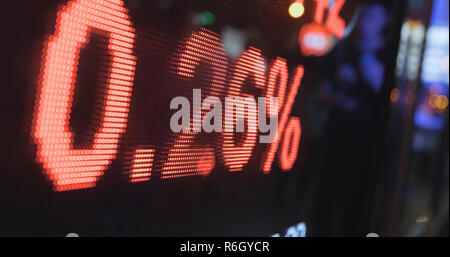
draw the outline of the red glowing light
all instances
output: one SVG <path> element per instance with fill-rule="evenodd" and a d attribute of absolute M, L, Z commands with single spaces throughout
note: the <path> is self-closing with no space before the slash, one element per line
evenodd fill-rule
<path fill-rule="evenodd" d="M 216 88 L 224 87 L 228 63 L 223 47 L 217 34 L 209 30 L 203 28 L 198 32 L 192 33 L 188 39 L 182 44 L 181 53 L 177 63 L 174 66 L 178 75 L 185 78 L 192 79 L 194 78 L 195 70 L 202 61 L 208 62 L 211 66 L 212 70 L 210 74 L 212 83 L 211 87 Z"/>
<path fill-rule="evenodd" d="M 210 68 L 207 78 L 207 82 L 211 91 L 210 95 L 219 97 L 225 86 L 225 80 L 228 63 L 223 47 L 217 34 L 206 29 L 202 29 L 198 32 L 192 33 L 188 39 L 181 44 L 181 51 L 176 57 L 172 67 L 176 74 L 181 78 L 190 80 L 194 78 L 196 68 L 202 62 L 206 62 Z M 215 163 L 214 148 L 195 141 L 199 132 L 180 132 L 175 137 L 174 141 L 170 146 L 168 158 L 163 167 L 161 173 L 163 179 L 209 174 L 214 167 Z M 206 111 L 199 113 L 194 113 L 191 124 L 195 127 L 201 126 L 202 116 Z"/>
<path fill-rule="evenodd" d="M 264 173 L 269 173 L 277 151 L 280 143 L 280 138 L 283 133 L 286 133 L 285 129 L 287 124 L 289 120 L 289 115 L 298 92 L 299 87 L 300 87 L 304 72 L 303 66 L 299 66 L 296 70 L 287 98 L 286 102 L 284 105 L 279 122 L 278 129 L 274 142 L 271 144 L 266 152 L 264 152 L 264 155 L 261 161 L 261 168 Z"/>
<path fill-rule="evenodd" d="M 226 127 L 224 132 L 222 132 L 222 156 L 224 164 L 231 172 L 240 171 L 248 163 L 257 140 L 258 133 L 249 129 L 257 127 L 256 119 L 252 120 L 247 118 L 248 128 L 246 132 L 241 134 L 246 138 L 240 139 L 236 139 L 236 133 L 226 131 L 233 131 L 233 128 L 228 128 Z M 243 84 L 247 78 L 253 78 L 255 87 L 263 89 L 265 85 L 265 65 L 259 49 L 251 48 L 241 55 L 235 66 L 229 88 L 228 97 L 245 97 L 250 95 L 241 92 Z M 225 123 L 234 126 L 237 119 L 238 115 L 243 118 L 248 117 L 257 117 L 256 109 L 246 108 L 241 104 L 237 104 L 233 111 L 232 109 L 233 115 L 225 115 L 225 119 L 232 117 L 233 121 L 225 121 Z"/>
<path fill-rule="evenodd" d="M 336 36 L 338 39 L 342 38 L 344 33 L 345 27 L 345 22 L 339 15 L 342 8 L 345 3 L 345 0 L 336 0 L 335 2 L 329 11 L 325 25 L 329 32 Z M 329 0 L 316 0 L 316 7 L 315 11 L 314 20 L 317 24 L 323 24 L 325 10 L 329 8 Z"/>
<path fill-rule="evenodd" d="M 275 97 L 275 91 L 278 87 L 278 92 L 277 96 L 278 102 L 278 110 L 271 110 L 270 104 L 268 104 L 269 108 L 269 112 L 272 116 L 280 113 L 284 103 L 285 95 L 288 79 L 288 72 L 286 60 L 282 58 L 277 58 L 273 63 L 269 73 L 268 81 L 266 91 L 266 96 L 269 100 L 270 97 Z M 277 88 L 276 82 L 278 77 L 281 79 Z"/>
<path fill-rule="evenodd" d="M 130 173 L 130 182 L 134 183 L 137 182 L 149 181 L 151 176 L 153 166 L 155 149 L 150 148 L 145 149 L 136 149 L 133 156 L 131 168 Z"/>
<path fill-rule="evenodd" d="M 206 176 L 204 175 L 209 175 L 214 167 L 215 167 L 215 155 L 211 152 L 206 155 L 201 157 L 200 158 L 197 168 L 198 169 L 200 174 Z"/>
<path fill-rule="evenodd" d="M 44 52 L 42 77 L 40 82 L 33 121 L 34 131 L 32 135 L 37 146 L 37 155 L 48 176 L 53 183 L 55 190 L 60 191 L 94 187 L 96 182 L 115 157 L 120 137 L 126 129 L 127 123 L 128 110 L 133 83 L 136 58 L 133 54 L 134 31 L 122 1 L 76 0 L 70 2 L 59 11 L 55 33 L 49 38 Z M 109 39 L 108 48 L 112 61 L 108 64 L 109 76 L 106 81 L 107 89 L 101 112 L 100 128 L 96 133 L 91 149 L 73 149 L 74 135 L 69 125 L 79 54 L 85 44 L 91 28 L 96 28 L 108 32 Z"/>
<path fill-rule="evenodd" d="M 336 36 L 338 38 L 342 38 L 344 33 L 345 27 L 345 22 L 340 16 L 339 18 L 339 14 L 345 2 L 345 0 L 336 0 L 336 1 L 333 6 L 329 12 L 328 17 L 326 22 L 326 26 L 330 32 Z"/>
<path fill-rule="evenodd" d="M 213 148 L 205 146 L 195 142 L 195 136 L 199 134 L 195 132 L 180 132 L 176 139 L 175 143 L 171 144 L 167 161 L 165 162 L 161 172 L 162 179 L 168 179 L 188 176 L 205 175 L 209 174 L 216 163 L 210 160 L 215 158 Z M 208 162 L 204 160 L 209 160 Z"/>
<path fill-rule="evenodd" d="M 42 62 L 42 70 L 35 107 L 32 136 L 37 148 L 37 156 L 56 191 L 63 191 L 94 187 L 98 180 L 116 157 L 121 136 L 126 131 L 137 58 L 133 54 L 135 33 L 122 1 L 82 0 L 72 0 L 59 11 L 55 32 L 46 42 Z M 266 67 L 261 50 L 251 47 L 243 53 L 231 68 L 231 75 L 227 73 L 229 64 L 218 34 L 205 29 L 200 29 L 181 42 L 168 69 L 187 85 L 196 84 L 195 74 L 201 64 L 206 64 L 207 70 L 202 83 L 209 89 L 207 96 L 223 97 L 227 90 L 227 97 L 254 97 L 243 89 L 247 80 L 252 80 L 251 85 L 266 96 L 278 98 L 278 110 L 268 105 L 270 116 L 281 114 L 275 140 L 266 150 L 261 161 L 261 168 L 265 174 L 269 172 L 279 147 L 278 155 L 281 168 L 286 171 L 292 168 L 297 157 L 301 133 L 300 119 L 289 116 L 302 80 L 304 71 L 302 66 L 297 67 L 287 93 L 288 75 L 287 61 L 278 57 L 274 60 L 266 77 Z M 200 131 L 195 129 L 201 126 L 202 118 L 209 110 L 202 109 L 193 113 L 191 120 L 191 132 L 181 132 L 174 135 L 165 147 L 145 146 L 132 150 L 126 168 L 131 183 L 147 181 L 160 172 L 162 179 L 210 174 L 216 163 L 215 149 L 220 150 L 220 157 L 227 169 L 232 172 L 241 171 L 251 158 L 258 137 L 257 126 L 257 111 L 246 104 L 238 103 L 232 110 L 232 116 L 225 115 L 225 131 L 221 133 L 219 142 L 206 143 L 199 141 Z M 107 71 L 107 78 L 97 78 L 106 88 L 106 93 L 98 97 L 102 104 L 96 107 L 101 115 L 96 116 L 100 124 L 90 147 L 74 148 L 74 136 L 70 124 L 70 119 L 80 53 L 88 42 L 89 33 L 93 33 L 95 29 L 107 32 L 110 61 L 101 69 Z M 240 133 L 227 131 L 227 126 L 234 126 L 239 118 L 247 119 L 247 131 Z M 331 12 L 328 19 L 339 20 L 338 13 L 345 0 L 340 0 L 335 5 L 336 11 Z M 341 24 L 337 24 L 334 28 L 334 33 L 339 33 Z M 179 91 L 191 91 L 191 87 L 182 86 Z M 155 155 L 162 159 L 155 160 Z M 206 99 L 203 104 L 209 105 Z M 227 74 L 229 79 L 226 85 Z"/>
<path fill-rule="evenodd" d="M 329 0 L 315 0 L 316 4 L 316 6 L 314 18 L 315 22 L 319 24 L 322 24 L 324 16 L 325 10 L 328 9 L 329 4 Z"/>
<path fill-rule="evenodd" d="M 301 134 L 301 128 L 300 119 L 296 117 L 292 117 L 289 121 L 284 131 L 283 139 L 281 142 L 281 149 L 278 156 L 280 165 L 283 171 L 289 171 L 293 166 L 297 158 L 300 140 Z"/>
<path fill-rule="evenodd" d="M 309 56 L 313 55 L 317 56 L 321 56 L 327 53 L 332 43 L 332 38 L 327 29 L 322 25 L 314 23 L 310 23 L 303 26 L 299 34 L 299 43 L 301 51 L 304 56 Z"/>

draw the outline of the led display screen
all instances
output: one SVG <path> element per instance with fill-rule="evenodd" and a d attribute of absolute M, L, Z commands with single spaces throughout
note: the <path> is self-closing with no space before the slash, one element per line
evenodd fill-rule
<path fill-rule="evenodd" d="M 346 0 L 306 0 L 302 1 L 240 0 L 213 1 L 209 0 L 65 0 L 61 1 L 12 1 L 6 4 L 8 24 L 5 51 L 10 63 L 3 68 L 6 73 L 3 96 L 5 146 L 2 150 L 1 186 L 2 216 L 0 234 L 61 236 L 71 233 L 87 236 L 169 236 L 305 236 L 327 234 L 319 229 L 328 209 L 320 206 L 324 199 L 342 201 L 333 232 L 347 234 L 365 232 L 369 220 L 368 209 L 373 188 L 368 180 L 373 175 L 367 170 L 356 176 L 339 169 L 318 173 L 319 164 L 330 160 L 316 153 L 324 151 L 324 144 L 319 145 L 314 124 L 321 119 L 310 103 L 311 94 L 337 64 L 329 61 L 328 56 L 357 30 L 356 22 L 365 2 Z M 179 131 L 174 132 L 170 123 L 181 106 L 171 104 L 177 96 L 187 100 L 189 116 Z M 251 102 L 257 106 L 269 98 L 277 98 L 277 105 L 268 104 L 267 113 L 252 116 Z M 253 99 L 248 106 L 229 109 L 225 107 L 226 97 Z M 269 143 L 260 141 L 271 132 L 261 130 L 261 122 L 265 123 L 276 117 L 275 135 Z M 227 126 L 238 127 L 239 117 L 243 119 L 243 131 L 229 130 Z M 211 109 L 219 104 L 224 106 L 211 118 Z M 212 124 L 216 125 L 209 132 L 204 129 Z"/>

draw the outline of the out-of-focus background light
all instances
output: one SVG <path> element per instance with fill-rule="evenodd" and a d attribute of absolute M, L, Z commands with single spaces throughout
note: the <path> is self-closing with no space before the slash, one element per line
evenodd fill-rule
<path fill-rule="evenodd" d="M 214 23 L 216 19 L 215 15 L 212 12 L 208 11 L 203 11 L 201 14 L 201 20 L 204 26 L 205 25 L 210 25 L 214 24 Z"/>
<path fill-rule="evenodd" d="M 289 13 L 292 18 L 299 18 L 304 15 L 305 10 L 304 6 L 302 2 L 303 1 L 294 1 L 289 7 Z"/>
<path fill-rule="evenodd" d="M 400 93 L 398 89 L 397 88 L 393 88 L 395 89 L 392 89 L 390 96 L 391 103 L 394 103 L 398 102 L 398 101 L 400 97 Z"/>
<path fill-rule="evenodd" d="M 433 108 L 435 112 L 439 113 L 443 113 L 446 109 L 448 106 L 448 97 L 442 93 L 444 90 L 440 84 L 432 84 L 434 85 L 430 86 L 429 91 L 428 104 Z"/>
<path fill-rule="evenodd" d="M 197 26 L 200 27 L 213 25 L 215 23 L 216 19 L 216 18 L 215 14 L 210 11 L 206 10 L 196 13 L 194 13 L 192 17 L 192 23 Z"/>

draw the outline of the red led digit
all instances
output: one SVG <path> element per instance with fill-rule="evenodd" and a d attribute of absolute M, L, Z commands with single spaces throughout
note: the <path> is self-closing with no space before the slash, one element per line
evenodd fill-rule
<path fill-rule="evenodd" d="M 180 78 L 193 79 L 195 74 L 195 70 L 202 61 L 209 62 L 211 70 L 209 76 L 210 87 L 213 91 L 212 95 L 216 94 L 220 94 L 218 90 L 224 87 L 228 63 L 227 58 L 220 40 L 219 35 L 209 30 L 203 28 L 198 32 L 194 32 L 181 46 L 181 53 L 173 67 Z"/>
<path fill-rule="evenodd" d="M 329 4 L 329 0 L 315 0 L 316 4 L 314 19 L 316 23 L 321 24 L 323 23 L 324 15 L 326 9 L 328 9 Z"/>
<path fill-rule="evenodd" d="M 196 132 L 180 132 L 180 134 L 176 139 L 175 143 L 171 144 L 168 159 L 165 163 L 161 171 L 162 179 L 169 179 L 189 176 L 202 175 L 209 175 L 215 165 L 215 161 L 214 148 L 203 146 L 200 144 L 196 144 L 195 139 Z"/>
<path fill-rule="evenodd" d="M 338 38 L 342 38 L 345 28 L 345 22 L 339 15 L 340 12 L 346 0 L 336 0 L 335 2 L 329 11 L 327 19 L 325 25 L 330 32 Z M 322 25 L 323 22 L 325 10 L 329 8 L 329 0 L 316 0 L 316 6 L 314 18 L 315 22 Z"/>
<path fill-rule="evenodd" d="M 32 136 L 37 146 L 37 156 L 49 178 L 53 183 L 55 190 L 60 191 L 94 187 L 96 182 L 116 156 L 119 140 L 127 126 L 128 111 L 133 83 L 136 58 L 133 54 L 133 47 L 135 35 L 125 7 L 120 0 L 109 1 L 91 0 L 75 0 L 70 2 L 59 11 L 55 32 L 47 41 L 43 56 L 43 64 L 33 120 L 33 132 Z M 87 42 L 88 34 L 93 27 L 107 32 L 109 37 L 108 48 L 112 61 L 108 64 L 109 76 L 105 80 L 107 87 L 101 108 L 100 127 L 96 133 L 91 147 L 87 149 L 73 149 L 74 136 L 69 123 L 79 56 L 80 52 Z"/>
<path fill-rule="evenodd" d="M 281 148 L 278 155 L 280 166 L 283 171 L 289 171 L 293 166 L 297 158 L 298 150 L 300 141 L 301 133 L 301 128 L 300 119 L 296 117 L 291 117 L 284 131 L 283 135 L 283 139 L 281 142 Z"/>
<path fill-rule="evenodd" d="M 336 0 L 336 1 L 333 6 L 329 12 L 328 17 L 326 22 L 326 26 L 330 32 L 339 38 L 342 38 L 345 28 L 345 22 L 340 16 L 339 18 L 339 14 L 345 2 L 345 0 Z"/>
<path fill-rule="evenodd" d="M 176 53 L 175 61 L 171 67 L 172 71 L 180 78 L 188 80 L 194 79 L 196 69 L 202 62 L 207 64 L 209 68 L 206 80 L 208 87 L 210 96 L 221 96 L 224 89 L 228 63 L 223 47 L 220 41 L 219 35 L 211 31 L 202 28 L 200 31 L 192 33 L 189 38 L 180 45 L 180 51 Z M 215 159 L 214 150 L 211 146 L 205 145 L 195 139 L 200 134 L 196 131 L 193 132 L 183 132 L 177 133 L 172 143 L 169 144 L 169 151 L 168 158 L 163 167 L 161 173 L 163 179 L 167 179 L 187 176 L 200 175 L 208 175 L 215 166 Z M 201 125 L 201 119 L 204 112 L 194 113 L 191 122 L 191 128 Z M 187 89 L 192 91 L 192 88 Z"/>
<path fill-rule="evenodd" d="M 258 132 L 249 130 L 252 127 L 257 127 L 256 120 L 247 119 L 248 123 L 248 130 L 242 134 L 244 138 L 238 139 L 234 136 L 239 135 L 242 133 L 228 132 L 226 127 L 222 134 L 222 157 L 225 165 L 231 172 L 240 171 L 247 164 L 251 156 L 257 140 Z M 228 97 L 245 97 L 250 95 L 241 92 L 241 91 L 246 79 L 253 78 L 254 85 L 258 88 L 263 89 L 265 85 L 265 65 L 264 60 L 259 49 L 251 48 L 249 50 L 245 51 L 235 65 L 230 83 Z M 225 114 L 225 124 L 231 124 L 233 127 L 237 116 L 238 115 L 245 118 L 247 113 L 249 117 L 257 117 L 257 113 L 251 113 L 250 109 L 244 108 L 244 106 L 237 106 L 236 110 L 233 110 L 233 115 L 229 115 Z M 233 122 L 227 122 L 227 119 L 233 119 Z M 255 124 L 250 124 L 252 122 Z"/>

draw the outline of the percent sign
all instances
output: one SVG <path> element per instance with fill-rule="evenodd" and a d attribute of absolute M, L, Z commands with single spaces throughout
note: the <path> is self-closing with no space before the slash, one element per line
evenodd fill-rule
<path fill-rule="evenodd" d="M 266 174 L 270 172 L 274 160 L 280 144 L 281 144 L 281 149 L 279 153 L 279 162 L 282 170 L 286 171 L 290 170 L 293 166 L 297 156 L 301 133 L 301 125 L 298 117 L 289 117 L 303 77 L 304 71 L 303 66 L 297 66 L 290 90 L 287 94 L 286 102 L 283 105 L 283 101 L 286 96 L 286 83 L 280 83 L 280 86 L 278 90 L 278 103 L 280 107 L 280 118 L 277 132 L 274 141 L 263 154 L 263 157 L 261 163 L 261 170 Z M 284 138 L 281 140 L 281 135 Z"/>

